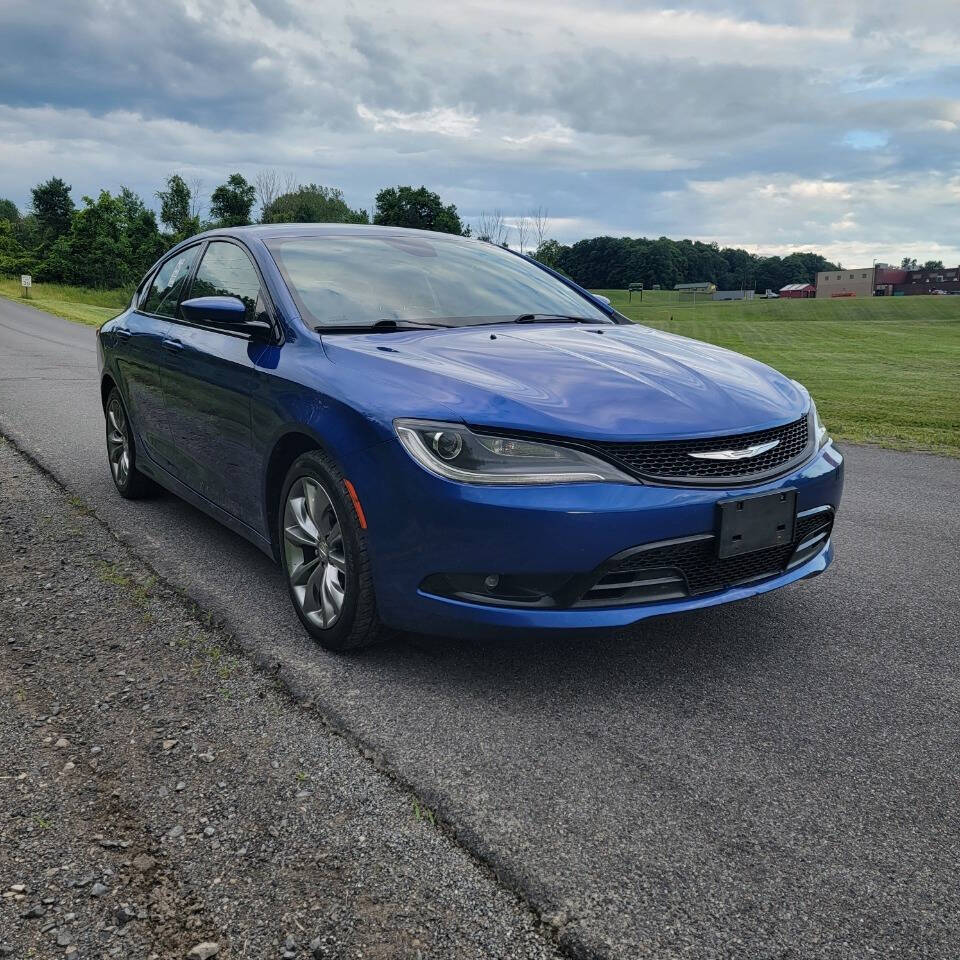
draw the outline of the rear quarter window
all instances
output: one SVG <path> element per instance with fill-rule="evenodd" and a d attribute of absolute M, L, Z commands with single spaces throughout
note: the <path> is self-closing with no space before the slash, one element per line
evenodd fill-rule
<path fill-rule="evenodd" d="M 149 291 L 140 308 L 144 312 L 167 317 L 175 317 L 181 293 L 184 284 L 192 272 L 199 250 L 199 246 L 194 246 L 180 252 L 169 259 L 163 264 L 152 281 Z"/>

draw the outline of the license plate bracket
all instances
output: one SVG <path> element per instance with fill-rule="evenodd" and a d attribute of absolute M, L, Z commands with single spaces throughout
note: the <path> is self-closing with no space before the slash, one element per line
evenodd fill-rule
<path fill-rule="evenodd" d="M 794 539 L 796 516 L 796 491 L 793 487 L 766 493 L 733 498 L 718 502 L 717 546 L 719 558 L 733 557 L 790 543 Z"/>

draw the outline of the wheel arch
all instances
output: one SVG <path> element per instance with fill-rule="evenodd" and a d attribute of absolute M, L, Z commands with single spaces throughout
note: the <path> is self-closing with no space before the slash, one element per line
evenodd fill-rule
<path fill-rule="evenodd" d="M 330 453 L 321 438 L 308 428 L 302 426 L 291 429 L 276 439 L 270 452 L 264 477 L 264 515 L 267 522 L 269 539 L 275 561 L 280 562 L 280 546 L 277 535 L 280 493 L 288 471 L 297 458 L 308 451 L 317 450 Z"/>
<path fill-rule="evenodd" d="M 105 412 L 108 398 L 113 389 L 117 389 L 119 393 L 119 388 L 111 373 L 107 372 L 102 375 L 100 388 L 101 396 L 101 406 Z"/>

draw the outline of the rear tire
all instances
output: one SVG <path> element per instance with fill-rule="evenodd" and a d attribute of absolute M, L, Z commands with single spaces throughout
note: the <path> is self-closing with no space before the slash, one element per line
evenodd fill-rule
<path fill-rule="evenodd" d="M 367 646 L 382 638 L 384 630 L 378 616 L 365 534 L 361 527 L 352 501 L 347 494 L 343 475 L 335 463 L 320 450 L 302 454 L 292 465 L 283 484 L 278 511 L 278 539 L 281 559 L 294 609 L 306 629 L 326 650 L 342 652 Z"/>
<path fill-rule="evenodd" d="M 119 391 L 114 387 L 109 394 L 104 408 L 106 424 L 106 441 L 109 467 L 117 490 L 125 499 L 139 499 L 153 494 L 156 490 L 156 486 L 152 480 L 136 468 L 136 452 L 131 425 Z"/>

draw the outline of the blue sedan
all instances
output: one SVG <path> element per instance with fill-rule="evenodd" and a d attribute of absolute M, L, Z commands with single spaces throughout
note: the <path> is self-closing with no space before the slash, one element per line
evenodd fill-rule
<path fill-rule="evenodd" d="M 843 461 L 803 386 L 759 362 L 714 346 L 633 324 L 598 297 L 529 258 L 478 240 L 386 227 L 290 224 L 212 231 L 180 243 L 142 281 L 126 311 L 99 329 L 98 354 L 109 466 L 119 494 L 136 499 L 162 485 L 250 540 L 283 566 L 294 608 L 306 629 L 327 649 L 344 650 L 368 644 L 389 629 L 476 636 L 621 627 L 650 616 L 684 611 L 752 596 L 822 572 L 832 559 L 831 532 L 843 486 Z"/>

